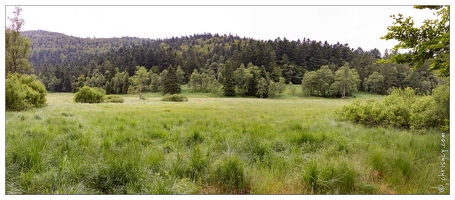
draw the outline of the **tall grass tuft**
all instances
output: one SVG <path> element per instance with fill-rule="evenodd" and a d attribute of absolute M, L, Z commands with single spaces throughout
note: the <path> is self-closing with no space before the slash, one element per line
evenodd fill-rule
<path fill-rule="evenodd" d="M 108 161 L 104 164 L 100 166 L 98 173 L 93 181 L 93 187 L 97 189 L 106 194 L 126 194 L 128 189 L 131 185 L 135 185 L 140 183 L 142 173 L 138 162 L 125 159 L 113 159 Z"/>
<path fill-rule="evenodd" d="M 238 157 L 232 156 L 220 162 L 215 166 L 214 170 L 210 173 L 211 183 L 213 184 L 218 188 L 218 192 L 224 194 L 244 194 L 249 193 L 250 189 L 250 182 L 244 171 L 243 163 Z"/>
<path fill-rule="evenodd" d="M 189 178 L 194 181 L 197 180 L 201 179 L 206 174 L 208 167 L 208 160 L 207 156 L 205 156 L 199 147 L 199 146 L 196 147 L 192 149 L 191 150 L 190 157 L 188 166 Z"/>
<path fill-rule="evenodd" d="M 392 163 L 393 163 L 393 167 L 399 169 L 396 171 L 400 171 L 405 178 L 409 178 L 412 172 L 412 164 L 413 164 L 410 157 L 402 154 L 398 154 L 394 159 Z"/>
<path fill-rule="evenodd" d="M 373 173 L 374 179 L 378 180 L 382 178 L 384 174 L 386 169 L 386 165 L 384 155 L 385 155 L 384 151 L 375 149 L 373 149 L 369 156 L 369 161 L 371 164 L 374 171 Z"/>
<path fill-rule="evenodd" d="M 43 138 L 35 138 L 34 140 L 30 139 L 25 141 L 22 145 L 14 146 L 14 148 L 8 149 L 7 153 L 11 158 L 12 164 L 18 164 L 20 171 L 27 171 L 32 170 L 36 172 L 39 172 L 44 169 L 43 162 L 43 158 L 41 152 L 45 147 L 45 141 L 43 141 Z"/>
<path fill-rule="evenodd" d="M 340 163 L 328 163 L 321 165 L 317 164 L 314 160 L 307 165 L 304 171 L 303 179 L 311 193 L 316 194 L 324 194 L 328 193 L 333 194 L 347 194 L 351 193 L 355 191 L 355 180 L 357 175 L 353 168 L 344 162 Z"/>
<path fill-rule="evenodd" d="M 205 141 L 205 138 L 203 134 L 198 130 L 195 130 L 191 133 L 190 133 L 186 139 L 186 143 L 188 146 L 193 145 L 195 145 L 201 143 Z"/>
<path fill-rule="evenodd" d="M 304 172 L 303 178 L 308 188 L 310 188 L 310 189 L 312 193 L 316 193 L 319 187 L 320 187 L 319 176 L 320 171 L 316 162 L 312 161 L 305 169 L 305 174 Z"/>

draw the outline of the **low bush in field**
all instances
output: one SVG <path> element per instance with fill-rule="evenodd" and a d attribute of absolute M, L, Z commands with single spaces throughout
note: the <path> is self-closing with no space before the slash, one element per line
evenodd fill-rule
<path fill-rule="evenodd" d="M 399 89 L 392 91 L 390 95 L 380 102 L 374 100 L 356 101 L 349 105 L 343 107 L 337 111 L 337 116 L 341 119 L 350 121 L 370 126 L 380 126 L 402 128 L 420 129 L 425 128 L 440 127 L 444 130 L 447 130 L 448 120 L 449 115 L 448 111 L 449 99 L 448 95 L 449 93 L 448 86 L 440 86 L 435 89 L 432 96 L 417 96 L 412 88 L 407 88 L 403 90 Z"/>
<path fill-rule="evenodd" d="M 106 91 L 104 89 L 98 88 L 93 88 L 86 86 L 85 86 L 82 88 L 75 94 L 74 99 L 75 102 L 86 103 L 102 103 L 104 100 L 104 96 L 106 95 Z"/>
<path fill-rule="evenodd" d="M 162 101 L 166 101 L 179 102 L 184 102 L 188 101 L 188 98 L 186 96 L 178 94 L 174 94 L 170 95 L 171 94 L 167 94 L 163 97 Z"/>
<path fill-rule="evenodd" d="M 35 79 L 37 78 L 33 75 L 11 74 L 7 76 L 6 81 L 5 87 L 6 93 L 5 95 L 6 99 L 6 111 L 17 111 L 26 110 L 35 107 L 42 107 L 46 105 L 46 96 L 47 92 L 44 85 L 39 81 Z"/>
<path fill-rule="evenodd" d="M 123 103 L 124 101 L 124 100 L 121 96 L 117 95 L 107 95 L 106 97 L 105 95 L 104 102 L 109 103 Z"/>

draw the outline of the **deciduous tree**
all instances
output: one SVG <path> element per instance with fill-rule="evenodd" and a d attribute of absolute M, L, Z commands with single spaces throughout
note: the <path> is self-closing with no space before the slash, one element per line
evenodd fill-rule
<path fill-rule="evenodd" d="M 5 42 L 6 50 L 5 59 L 6 75 L 14 73 L 19 73 L 23 74 L 32 71 L 31 65 L 28 59 L 30 54 L 30 50 L 31 44 L 30 39 L 22 37 L 20 32 L 25 22 L 23 18 L 18 18 L 23 8 L 16 7 L 14 12 L 13 10 L 14 17 L 8 17 L 11 23 L 9 27 L 6 28 L 5 33 Z"/>
<path fill-rule="evenodd" d="M 412 17 L 404 18 L 402 14 L 394 15 L 390 16 L 396 21 L 392 25 L 387 28 L 389 32 L 380 39 L 390 40 L 394 39 L 400 42 L 391 50 L 410 49 L 409 53 L 392 55 L 392 60 L 398 63 L 409 63 L 413 64 L 418 68 L 427 62 L 431 62 L 430 69 L 439 71 L 442 76 L 449 76 L 450 35 L 450 6 L 415 6 L 416 9 L 425 9 L 436 10 L 437 19 L 432 20 L 426 19 L 421 27 L 414 27 L 414 22 Z"/>
<path fill-rule="evenodd" d="M 145 67 L 141 66 L 137 66 L 136 68 L 135 75 L 130 78 L 131 82 L 131 85 L 128 91 L 130 93 L 138 93 L 140 101 L 141 100 L 143 100 L 142 91 L 148 87 L 147 83 L 149 80 L 149 76 L 147 71 Z"/>

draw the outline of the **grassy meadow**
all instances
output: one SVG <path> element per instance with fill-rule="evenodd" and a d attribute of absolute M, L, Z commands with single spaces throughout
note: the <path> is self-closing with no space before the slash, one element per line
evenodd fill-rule
<path fill-rule="evenodd" d="M 348 99 L 329 99 L 294 96 L 287 93 L 275 99 L 241 98 L 223 98 L 213 94 L 192 93 L 184 92 L 189 102 L 162 102 L 160 93 L 145 93 L 146 100 L 139 100 L 138 95 L 123 95 L 124 103 L 81 104 L 73 102 L 73 93 L 51 93 L 47 95 L 48 107 L 22 112 L 6 112 L 6 194 L 232 194 L 449 194 L 449 184 L 440 179 L 441 169 L 441 132 L 437 130 L 412 131 L 387 128 L 372 128 L 336 120 L 334 113 L 336 109 L 355 100 L 371 98 L 382 99 L 382 96 L 361 93 Z M 447 160 L 445 176 L 449 181 L 449 166 Z M 438 190 L 439 185 L 445 186 L 444 193 Z M 448 132 L 445 137 L 448 150 Z"/>

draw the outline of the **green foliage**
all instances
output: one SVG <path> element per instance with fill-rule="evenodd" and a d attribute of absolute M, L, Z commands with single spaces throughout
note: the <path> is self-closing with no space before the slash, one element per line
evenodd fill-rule
<path fill-rule="evenodd" d="M 278 93 L 278 89 L 279 89 L 278 83 L 273 82 L 275 81 L 270 80 L 268 87 L 268 94 L 270 98 L 274 98 L 277 97 Z"/>
<path fill-rule="evenodd" d="M 394 15 L 391 16 L 395 21 L 392 26 L 387 27 L 389 32 L 381 39 L 389 40 L 394 39 L 400 41 L 392 50 L 407 49 L 412 49 L 408 54 L 397 54 L 392 56 L 393 61 L 400 63 L 409 63 L 413 64 L 418 68 L 427 62 L 431 62 L 430 69 L 439 71 L 442 76 L 449 76 L 450 34 L 450 6 L 415 6 L 416 9 L 423 9 L 428 8 L 437 10 L 436 14 L 439 19 L 431 20 L 424 20 L 423 25 L 418 28 L 414 27 L 414 22 L 411 16 L 404 19 L 402 14 Z"/>
<path fill-rule="evenodd" d="M 363 81 L 375 71 L 384 76 L 383 86 L 381 90 L 384 95 L 389 87 L 404 88 L 410 86 L 419 93 L 429 94 L 439 82 L 427 69 L 412 71 L 407 64 L 394 64 L 387 60 L 379 64 L 374 64 L 376 59 L 381 58 L 380 53 L 377 49 L 366 51 L 360 48 L 354 50 L 346 45 L 336 44 L 331 44 L 308 40 L 299 42 L 282 39 L 268 42 L 231 36 L 225 36 L 206 34 L 202 34 L 187 38 L 179 37 L 172 39 L 155 40 L 138 38 L 84 38 L 70 37 L 63 34 L 41 31 L 25 31 L 20 33 L 31 39 L 33 47 L 30 60 L 33 64 L 36 75 L 48 89 L 57 92 L 75 92 L 84 85 L 92 87 L 103 87 L 108 94 L 126 94 L 132 83 L 129 78 L 135 75 L 136 66 L 144 66 L 148 70 L 150 81 L 145 82 L 152 92 L 162 92 L 170 64 L 177 66 L 176 73 L 177 83 L 189 81 L 192 72 L 197 68 L 201 76 L 197 91 L 214 93 L 223 91 L 220 87 L 223 82 L 223 70 L 226 60 L 230 60 L 234 70 L 240 73 L 234 73 L 236 95 L 259 96 L 257 92 L 260 77 L 273 79 L 277 84 L 281 76 L 285 79 L 285 83 L 301 84 L 303 75 L 315 71 L 320 70 L 322 65 L 327 65 L 332 72 L 336 72 L 346 62 L 350 62 L 350 69 L 356 69 L 361 82 L 357 84 L 357 90 L 364 91 L 366 85 Z M 324 96 L 319 90 L 327 85 L 319 85 L 319 80 L 315 77 L 314 86 L 308 87 L 308 92 L 303 95 Z M 326 97 L 343 96 L 340 92 L 333 93 L 343 84 L 328 84 L 328 89 L 325 93 Z M 82 81 L 77 80 L 80 75 L 84 76 Z M 389 54 L 385 53 L 383 58 L 387 59 Z M 55 41 L 63 41 L 63 45 Z M 55 75 L 54 83 L 50 84 Z M 190 89 L 194 86 L 189 83 Z"/>
<path fill-rule="evenodd" d="M 102 103 L 106 94 L 106 92 L 104 89 L 98 88 L 93 88 L 86 86 L 85 86 L 82 88 L 75 94 L 74 99 L 75 102 L 86 103 Z"/>
<path fill-rule="evenodd" d="M 104 102 L 109 103 L 123 103 L 124 101 L 124 100 L 121 96 L 117 95 L 106 95 L 104 98 Z"/>
<path fill-rule="evenodd" d="M 234 76 L 236 88 L 236 92 L 239 94 L 245 94 L 248 90 L 248 85 L 249 81 L 252 77 L 252 75 L 249 70 L 246 69 L 243 63 L 242 63 L 239 68 L 237 68 L 234 72 Z"/>
<path fill-rule="evenodd" d="M 148 83 L 150 78 L 149 77 L 148 73 L 145 67 L 141 66 L 137 66 L 136 69 L 135 74 L 132 78 L 131 76 L 130 79 L 131 84 L 129 90 L 128 88 L 128 93 L 138 93 L 139 95 L 139 99 L 142 100 L 143 100 L 142 93 L 142 91 L 148 89 L 148 87 L 147 83 Z"/>
<path fill-rule="evenodd" d="M 434 108 L 437 114 L 438 118 L 438 124 L 442 124 L 442 130 L 447 131 L 449 131 L 450 107 L 450 91 L 449 82 L 446 83 L 446 84 L 438 86 L 433 92 L 432 96 L 435 102 Z"/>
<path fill-rule="evenodd" d="M 383 88 L 384 82 L 384 76 L 375 71 L 368 78 L 364 80 L 365 90 L 366 91 L 370 91 L 374 93 L 378 93 L 380 94 L 384 93 L 384 92 L 386 88 Z"/>
<path fill-rule="evenodd" d="M 159 92 L 162 86 L 161 85 L 161 77 L 156 73 L 152 73 L 150 77 L 151 83 L 149 87 L 152 92 Z"/>
<path fill-rule="evenodd" d="M 224 66 L 223 73 L 223 91 L 225 96 L 235 96 L 235 86 L 234 71 L 230 60 L 227 60 Z"/>
<path fill-rule="evenodd" d="M 343 97 L 344 99 L 346 95 L 352 95 L 354 91 L 355 92 L 357 91 L 357 87 L 360 82 L 360 80 L 356 70 L 354 69 L 349 69 L 349 64 L 345 62 L 345 65 L 339 68 L 335 73 L 335 79 L 334 83 L 330 86 L 330 93 L 335 95 L 336 94 L 341 94 L 342 99 Z"/>
<path fill-rule="evenodd" d="M 288 89 L 292 95 L 295 95 L 296 93 L 296 89 L 293 85 L 291 81 L 288 85 Z"/>
<path fill-rule="evenodd" d="M 162 101 L 166 101 L 179 102 L 187 102 L 188 100 L 189 99 L 185 96 L 180 94 L 165 94 L 162 99 Z"/>
<path fill-rule="evenodd" d="M 185 74 L 185 72 L 183 71 L 181 66 L 178 66 L 176 72 L 176 76 L 178 84 L 180 85 L 184 84 Z"/>
<path fill-rule="evenodd" d="M 279 66 L 275 66 L 274 65 L 273 70 L 271 74 L 271 79 L 276 82 L 279 82 L 280 78 L 281 76 L 282 78 L 282 70 Z"/>
<path fill-rule="evenodd" d="M 7 76 L 5 84 L 6 110 L 9 111 L 17 111 L 26 110 L 34 107 L 37 108 L 42 107 L 46 105 L 46 98 L 47 92 L 43 84 L 39 81 L 38 81 L 34 75 L 23 75 L 15 73 Z"/>
<path fill-rule="evenodd" d="M 317 84 L 316 77 L 316 73 L 315 71 L 311 71 L 304 74 L 301 86 L 303 94 L 308 96 L 316 94 L 315 93 L 315 89 Z"/>
<path fill-rule="evenodd" d="M 11 23 L 9 27 L 6 27 L 5 34 L 5 53 L 5 61 L 6 75 L 17 73 L 23 74 L 32 71 L 31 63 L 28 60 L 30 53 L 31 44 L 30 39 L 21 36 L 21 29 L 25 22 L 24 19 L 18 18 L 23 8 L 15 7 L 15 11 L 13 11 L 14 17 L 12 18 L 8 17 L 8 19 Z"/>
<path fill-rule="evenodd" d="M 197 92 L 202 90 L 201 85 L 202 85 L 201 80 L 201 75 L 200 75 L 198 70 L 196 69 L 194 69 L 193 73 L 191 75 L 188 83 L 188 87 L 190 88 L 192 92 Z"/>
<path fill-rule="evenodd" d="M 175 68 L 171 65 L 170 64 L 169 70 L 165 76 L 164 79 L 162 79 L 164 83 L 163 84 L 163 94 L 172 94 L 179 93 L 181 89 L 177 79 L 177 76 Z"/>
<path fill-rule="evenodd" d="M 430 96 L 417 96 L 414 90 L 410 88 L 393 90 L 390 95 L 385 98 L 384 101 L 380 102 L 373 100 L 367 100 L 363 102 L 359 101 L 355 101 L 351 104 L 343 107 L 337 111 L 337 116 L 342 119 L 371 126 L 380 126 L 402 128 L 420 129 L 427 128 L 440 127 L 444 129 L 445 121 L 448 121 L 448 114 L 446 111 L 448 99 L 437 95 L 443 95 L 447 97 L 448 91 L 447 86 L 439 86 L 435 93 L 436 95 Z M 445 99 L 443 104 L 439 99 Z"/>
<path fill-rule="evenodd" d="M 258 82 L 257 88 L 258 86 L 257 92 L 257 96 L 260 98 L 266 98 L 270 95 L 268 93 L 269 89 L 269 85 L 270 81 L 269 83 L 266 78 L 261 77 Z"/>
<path fill-rule="evenodd" d="M 277 83 L 277 90 L 278 94 L 282 94 L 285 90 L 286 88 L 285 79 L 282 77 L 280 77 L 278 82 Z M 290 83 L 292 83 L 291 81 Z"/>

